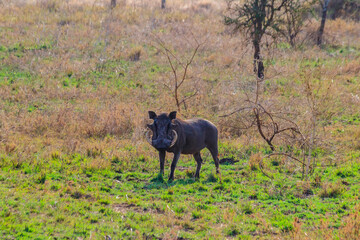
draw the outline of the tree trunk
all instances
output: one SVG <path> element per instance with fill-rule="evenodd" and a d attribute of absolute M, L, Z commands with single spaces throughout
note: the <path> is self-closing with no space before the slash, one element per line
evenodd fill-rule
<path fill-rule="evenodd" d="M 260 42 L 256 36 L 253 42 L 254 50 L 254 73 L 256 73 L 258 77 L 258 78 L 263 79 L 264 77 L 264 68 L 263 63 L 260 56 Z"/>
<path fill-rule="evenodd" d="M 164 9 L 165 8 L 165 4 L 166 0 L 161 0 L 161 8 Z"/>
<path fill-rule="evenodd" d="M 291 47 L 293 47 L 294 49 L 295 45 L 295 40 L 296 34 L 295 33 L 293 34 L 289 34 L 289 40 Z"/>
<path fill-rule="evenodd" d="M 317 43 L 318 46 L 321 46 L 322 42 L 322 38 L 325 26 L 327 11 L 328 5 L 330 1 L 331 0 L 325 0 L 324 3 L 322 11 L 322 18 L 318 36 Z"/>
<path fill-rule="evenodd" d="M 116 4 L 116 0 L 111 0 L 110 7 L 111 9 L 115 8 L 117 3 Z"/>

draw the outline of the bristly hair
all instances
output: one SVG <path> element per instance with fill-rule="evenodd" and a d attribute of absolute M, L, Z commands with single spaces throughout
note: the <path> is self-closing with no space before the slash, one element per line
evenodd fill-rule
<path fill-rule="evenodd" d="M 160 119 L 168 118 L 169 117 L 167 113 L 161 113 L 161 114 L 156 117 Z"/>

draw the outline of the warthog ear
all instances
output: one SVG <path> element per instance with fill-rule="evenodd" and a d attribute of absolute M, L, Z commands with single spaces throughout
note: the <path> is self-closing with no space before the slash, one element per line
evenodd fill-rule
<path fill-rule="evenodd" d="M 148 111 L 149 117 L 151 119 L 155 119 L 157 117 L 156 113 L 152 111 Z"/>
<path fill-rule="evenodd" d="M 176 113 L 178 112 L 174 111 L 170 113 L 169 116 L 169 117 L 171 120 L 176 119 Z"/>

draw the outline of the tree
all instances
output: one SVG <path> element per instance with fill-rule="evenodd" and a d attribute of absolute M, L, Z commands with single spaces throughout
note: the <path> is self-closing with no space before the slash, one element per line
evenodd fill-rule
<path fill-rule="evenodd" d="M 228 13 L 225 17 L 224 21 L 226 25 L 235 25 L 234 31 L 240 30 L 245 31 L 251 40 L 254 48 L 254 71 L 260 79 L 264 79 L 264 68 L 261 56 L 261 41 L 263 36 L 270 33 L 270 29 L 277 29 L 277 25 L 279 21 L 279 14 L 283 7 L 291 0 L 246 0 L 245 3 L 239 3 L 235 0 L 228 0 Z"/>
<path fill-rule="evenodd" d="M 278 31 L 281 33 L 292 47 L 295 47 L 297 35 L 302 31 L 305 22 L 309 13 L 315 2 L 314 0 L 292 0 L 287 3 L 284 7 L 284 13 L 281 17 Z"/>
<path fill-rule="evenodd" d="M 111 9 L 115 8 L 117 3 L 116 4 L 116 0 L 111 0 L 110 7 Z"/>
<path fill-rule="evenodd" d="M 318 47 L 319 46 L 321 46 L 322 42 L 322 38 L 325 26 L 326 19 L 328 7 L 330 0 L 324 0 L 324 2 L 320 1 L 320 4 L 322 8 L 322 17 L 321 24 L 319 30 L 317 42 Z"/>
<path fill-rule="evenodd" d="M 164 9 L 165 7 L 166 0 L 161 0 L 161 8 Z"/>

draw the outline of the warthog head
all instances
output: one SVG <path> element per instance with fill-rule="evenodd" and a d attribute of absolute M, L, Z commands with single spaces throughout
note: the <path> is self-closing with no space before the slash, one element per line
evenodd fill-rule
<path fill-rule="evenodd" d="M 165 150 L 172 147 L 176 142 L 178 137 L 177 133 L 174 129 L 175 125 L 171 121 L 176 118 L 176 111 L 174 111 L 169 114 L 164 113 L 157 116 L 155 112 L 149 110 L 149 118 L 155 121 L 151 124 L 147 125 L 150 130 L 146 134 L 146 138 L 149 143 L 154 147 L 159 150 Z"/>

